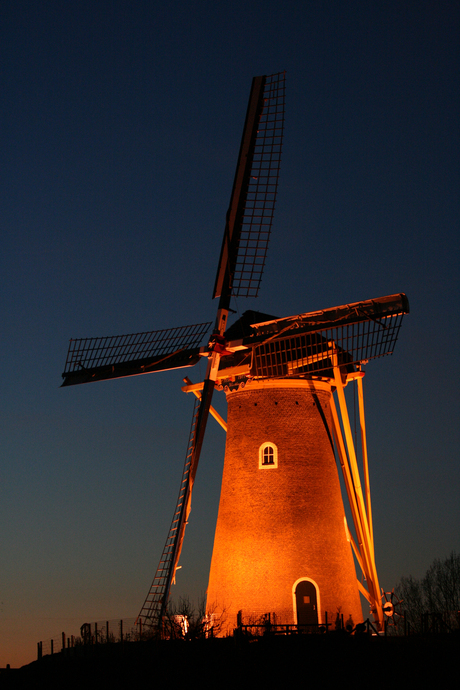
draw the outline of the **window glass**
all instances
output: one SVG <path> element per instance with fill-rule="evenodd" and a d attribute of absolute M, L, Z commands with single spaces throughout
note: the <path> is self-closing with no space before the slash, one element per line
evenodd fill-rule
<path fill-rule="evenodd" d="M 263 469 L 266 468 L 273 468 L 277 467 L 278 463 L 278 453 L 276 445 L 270 442 L 266 442 L 261 445 L 259 449 L 259 468 Z"/>

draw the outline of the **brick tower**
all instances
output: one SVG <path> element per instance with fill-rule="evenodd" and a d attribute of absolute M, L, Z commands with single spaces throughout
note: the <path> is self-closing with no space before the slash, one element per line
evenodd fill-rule
<path fill-rule="evenodd" d="M 228 429 L 221 495 L 207 594 L 207 608 L 218 613 L 224 609 L 224 632 L 233 630 L 237 623 L 237 613 L 241 610 L 244 624 L 253 622 L 268 613 L 275 614 L 277 623 L 325 623 L 325 612 L 332 624 L 338 611 L 348 620 L 350 613 L 355 624 L 363 619 L 351 547 L 346 534 L 344 509 L 332 444 L 330 417 L 331 384 L 327 381 L 300 379 L 277 379 L 248 383 L 244 389 L 228 393 Z"/>

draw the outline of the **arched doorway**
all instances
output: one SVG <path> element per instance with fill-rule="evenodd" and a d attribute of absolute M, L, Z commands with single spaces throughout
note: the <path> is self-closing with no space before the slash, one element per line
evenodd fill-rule
<path fill-rule="evenodd" d="M 318 625 L 318 612 L 317 591 L 315 585 L 310 580 L 302 580 L 298 582 L 295 591 L 295 598 L 297 618 L 297 624 L 302 625 Z"/>

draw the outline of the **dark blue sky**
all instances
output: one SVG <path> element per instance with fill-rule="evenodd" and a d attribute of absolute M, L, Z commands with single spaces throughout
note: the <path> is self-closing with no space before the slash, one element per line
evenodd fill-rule
<path fill-rule="evenodd" d="M 457 2 L 239 2 L 225 3 L 31 2 L 3 2 L 0 11 L 1 94 L 2 368 L 0 509 L 2 516 L 2 548 L 0 630 L 7 643 L 0 664 L 32 661 L 36 642 L 65 630 L 72 633 L 85 621 L 137 615 L 155 571 L 177 497 L 193 402 L 179 390 L 185 372 L 196 382 L 204 371 L 174 372 L 59 390 L 69 338 L 134 332 L 212 320 L 216 311 L 211 295 L 252 76 L 287 70 L 285 146 L 273 234 L 260 297 L 233 305 L 240 311 L 251 308 L 283 316 L 406 291 L 413 310 L 403 325 L 394 356 L 368 364 L 365 386 L 378 570 L 383 588 L 390 589 L 402 575 L 422 576 L 432 559 L 460 549 L 458 435 L 459 171 L 459 7 Z M 189 594 L 194 600 L 206 589 L 225 440 L 223 432 L 212 422 L 205 444 L 175 596 Z"/>

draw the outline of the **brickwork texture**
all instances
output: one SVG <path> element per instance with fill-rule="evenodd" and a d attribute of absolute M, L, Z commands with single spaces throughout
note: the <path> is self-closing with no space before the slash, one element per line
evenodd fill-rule
<path fill-rule="evenodd" d="M 346 621 L 351 613 L 354 623 L 363 620 L 351 548 L 346 536 L 343 505 L 337 469 L 332 446 L 330 415 L 331 390 L 328 383 L 298 380 L 298 384 L 278 382 L 250 383 L 242 390 L 228 393 L 228 431 L 220 502 L 207 595 L 207 609 L 219 615 L 224 610 L 222 632 L 231 631 L 236 625 L 237 611 L 242 610 L 243 623 L 254 621 L 270 611 L 279 623 L 296 624 L 295 585 L 301 579 L 311 580 L 316 586 L 319 623 L 324 622 L 326 610 L 330 623 L 340 611 Z M 278 467 L 259 469 L 259 447 L 266 442 L 274 443 L 278 450 Z"/>

